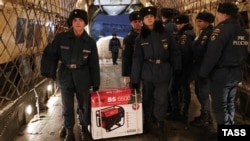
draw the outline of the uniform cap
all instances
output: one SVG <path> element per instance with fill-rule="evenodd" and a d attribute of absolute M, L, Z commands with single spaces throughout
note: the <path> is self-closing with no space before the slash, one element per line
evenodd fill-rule
<path fill-rule="evenodd" d="M 79 18 L 83 19 L 83 20 L 87 26 L 88 22 L 88 16 L 86 11 L 81 9 L 74 9 L 70 14 L 68 19 L 68 23 L 69 27 L 71 27 L 73 19 L 75 18 Z"/>
<path fill-rule="evenodd" d="M 227 14 L 233 16 L 231 15 L 236 15 L 238 13 L 238 9 L 237 5 L 230 2 L 223 2 L 225 3 L 220 3 L 217 10 L 218 12 Z"/>
<path fill-rule="evenodd" d="M 129 20 L 132 21 L 137 20 L 141 20 L 140 13 L 139 15 L 139 11 L 135 11 L 129 14 Z"/>
<path fill-rule="evenodd" d="M 173 9 L 173 17 L 174 17 L 179 14 L 181 13 L 176 9 Z"/>
<path fill-rule="evenodd" d="M 205 12 L 199 12 L 197 16 L 196 15 L 196 19 L 200 19 L 210 23 L 213 23 L 215 18 L 215 17 L 212 13 L 204 11 Z"/>
<path fill-rule="evenodd" d="M 174 10 L 170 8 L 162 8 L 161 11 L 161 15 L 164 17 L 169 18 L 173 18 L 174 14 Z"/>
<path fill-rule="evenodd" d="M 182 14 L 180 14 L 176 16 L 174 20 L 176 24 L 188 23 L 189 22 L 189 18 L 188 15 Z"/>
<path fill-rule="evenodd" d="M 143 7 L 142 10 L 141 8 L 139 12 L 142 19 L 147 15 L 151 15 L 150 14 L 154 16 L 155 17 L 156 17 L 157 9 L 154 7 L 151 6 L 147 7 Z"/>

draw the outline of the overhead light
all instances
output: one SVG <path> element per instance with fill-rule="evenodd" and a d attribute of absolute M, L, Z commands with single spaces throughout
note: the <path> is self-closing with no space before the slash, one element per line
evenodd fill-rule
<path fill-rule="evenodd" d="M 118 15 L 123 11 L 129 6 L 133 4 L 137 4 L 140 3 L 139 0 L 94 0 L 94 5 L 96 5 L 100 6 L 101 10 L 102 8 L 104 12 L 105 11 L 108 15 L 112 15 L 113 16 Z"/>
<path fill-rule="evenodd" d="M 94 5 L 125 5 L 134 4 L 138 4 L 141 2 L 138 0 L 94 0 Z"/>
<path fill-rule="evenodd" d="M 127 7 L 125 6 L 118 6 L 114 5 L 112 6 L 103 6 L 104 11 L 107 12 L 108 15 L 112 15 L 113 16 L 118 15 Z"/>

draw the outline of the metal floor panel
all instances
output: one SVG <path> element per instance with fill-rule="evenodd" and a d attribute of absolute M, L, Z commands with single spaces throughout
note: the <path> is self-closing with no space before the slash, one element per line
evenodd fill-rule
<path fill-rule="evenodd" d="M 47 105 L 49 109 L 45 111 L 41 112 L 39 117 L 38 115 L 31 120 L 23 130 L 23 131 L 20 135 L 16 137 L 14 141 L 63 141 L 63 138 L 59 138 L 59 131 L 61 127 L 62 122 L 61 111 L 61 99 L 60 94 L 55 94 L 57 95 L 51 97 L 48 102 Z M 165 120 L 165 131 L 168 141 L 206 141 L 206 133 L 203 129 L 192 127 L 186 123 L 183 123 L 175 121 L 171 121 Z M 101 68 L 101 88 L 116 87 L 123 87 L 123 81 L 121 75 L 121 64 L 118 60 L 118 65 L 112 65 L 111 60 L 100 60 Z M 155 136 L 151 134 L 140 134 L 136 135 L 106 139 L 100 139 L 107 141 L 153 141 L 157 140 Z M 200 108 L 195 95 L 192 91 L 192 95 L 189 116 L 189 121 L 193 119 L 195 116 L 199 115 L 199 108 Z M 77 116 L 76 118 L 76 124 L 74 129 L 76 138 L 76 141 L 80 141 L 80 132 L 79 127 L 77 123 Z"/>

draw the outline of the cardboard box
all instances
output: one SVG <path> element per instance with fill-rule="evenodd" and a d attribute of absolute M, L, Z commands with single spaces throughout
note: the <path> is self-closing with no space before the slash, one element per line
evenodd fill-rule
<path fill-rule="evenodd" d="M 143 129 L 142 124 L 143 120 L 142 115 L 142 111 L 141 94 L 132 94 L 132 90 L 128 88 L 108 88 L 106 89 L 100 90 L 91 94 L 91 132 L 93 139 L 99 139 L 108 138 L 138 134 L 143 133 Z"/>

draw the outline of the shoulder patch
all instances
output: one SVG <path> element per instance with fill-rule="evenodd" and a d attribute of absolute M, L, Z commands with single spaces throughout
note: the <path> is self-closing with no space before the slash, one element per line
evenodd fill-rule
<path fill-rule="evenodd" d="M 185 34 L 180 37 L 182 38 L 187 38 L 187 34 L 186 36 Z"/>
<path fill-rule="evenodd" d="M 211 41 L 215 40 L 220 32 L 220 29 L 219 28 L 215 28 L 213 31 L 212 35 L 211 33 L 211 38 L 210 39 Z"/>
<path fill-rule="evenodd" d="M 204 35 L 202 38 L 203 40 L 208 38 L 207 35 Z"/>
<path fill-rule="evenodd" d="M 206 41 L 207 41 L 208 37 L 207 35 L 204 35 L 201 40 L 201 45 L 205 45 Z"/>
<path fill-rule="evenodd" d="M 179 44 L 180 43 L 181 45 L 185 45 L 187 40 L 187 35 L 183 34 L 180 38 Z"/>

